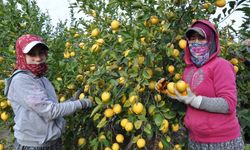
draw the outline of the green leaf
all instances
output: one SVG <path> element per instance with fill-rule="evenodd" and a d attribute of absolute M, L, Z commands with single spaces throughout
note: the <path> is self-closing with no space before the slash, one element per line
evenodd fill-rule
<path fill-rule="evenodd" d="M 147 124 L 144 129 L 144 132 L 148 134 L 148 135 L 152 135 L 152 128 L 150 124 Z"/>
<path fill-rule="evenodd" d="M 159 114 L 156 114 L 154 117 L 154 121 L 157 126 L 160 126 L 164 118 Z"/>
<path fill-rule="evenodd" d="M 93 120 L 95 121 L 99 119 L 101 115 L 102 114 L 98 113 L 94 115 Z"/>
<path fill-rule="evenodd" d="M 138 129 L 136 130 L 140 129 L 143 122 L 142 120 L 138 120 L 134 122 L 135 129 Z"/>
<path fill-rule="evenodd" d="M 104 105 L 100 104 L 96 106 L 91 113 L 90 117 L 92 117 L 95 113 L 99 111 L 99 108 L 100 110 L 103 106 Z"/>
<path fill-rule="evenodd" d="M 97 126 L 97 128 L 102 128 L 107 122 L 106 117 L 103 117 L 102 119 Z"/>

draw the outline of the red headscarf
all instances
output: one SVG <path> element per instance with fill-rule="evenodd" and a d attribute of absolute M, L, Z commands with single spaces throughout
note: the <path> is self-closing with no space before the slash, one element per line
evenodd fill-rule
<path fill-rule="evenodd" d="M 29 52 L 34 46 L 38 44 L 42 44 L 46 46 L 47 47 L 44 43 L 42 38 L 38 36 L 30 34 L 26 34 L 28 35 L 24 35 L 18 38 L 16 42 L 16 67 L 15 69 L 25 70 L 29 70 L 30 71 L 35 75 L 39 77 L 45 75 L 48 69 L 47 65 L 46 63 L 36 64 L 27 64 L 25 56 L 25 54 Z M 47 54 L 46 55 L 47 57 Z"/>

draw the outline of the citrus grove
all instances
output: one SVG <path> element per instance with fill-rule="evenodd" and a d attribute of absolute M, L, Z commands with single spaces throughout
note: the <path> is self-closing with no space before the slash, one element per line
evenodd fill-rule
<path fill-rule="evenodd" d="M 185 114 L 185 106 L 177 101 L 157 92 L 155 88 L 156 82 L 163 77 L 167 79 L 164 89 L 173 94 L 175 88 L 185 96 L 188 85 L 180 79 L 185 65 L 182 59 L 186 45 L 184 34 L 189 25 L 197 19 L 209 19 L 219 27 L 222 20 L 236 10 L 244 12 L 249 11 L 245 5 L 239 9 L 245 0 L 234 1 L 230 0 L 157 0 L 132 0 L 122 1 L 78 0 L 71 4 L 72 19 L 70 28 L 66 26 L 66 22 L 60 22 L 55 28 L 51 25 L 47 15 L 42 13 L 34 1 L 20 0 L 10 0 L 6 3 L 0 2 L 0 13 L 4 14 L 1 22 L 0 51 L 0 87 L 1 91 L 0 100 L 0 134 L 7 131 L 9 135 L 0 137 L 0 149 L 12 149 L 13 138 L 13 114 L 10 101 L 3 95 L 4 85 L 4 79 L 11 75 L 15 64 L 15 41 L 21 34 L 32 33 L 43 36 L 50 47 L 48 59 L 49 71 L 47 76 L 55 87 L 60 103 L 72 97 L 79 88 L 84 88 L 78 99 L 86 97 L 92 100 L 94 104 L 93 108 L 87 109 L 66 117 L 67 124 L 63 137 L 64 149 L 86 149 L 107 150 L 130 149 L 169 149 L 180 150 L 187 148 L 187 133 L 183 123 L 183 118 Z M 244 139 L 250 141 L 250 122 L 248 118 L 250 114 L 249 103 L 249 93 L 250 83 L 247 77 L 249 70 L 244 64 L 245 56 L 245 47 L 239 42 L 235 42 L 232 35 L 233 31 L 239 33 L 242 41 L 246 36 L 233 29 L 230 25 L 223 28 L 219 28 L 222 51 L 220 55 L 230 61 L 234 66 L 237 76 L 238 98 L 238 114 L 243 131 Z M 82 17 L 78 19 L 74 18 L 74 9 L 78 10 Z M 220 8 L 223 14 L 211 17 Z M 19 4 L 21 10 L 16 9 Z"/>

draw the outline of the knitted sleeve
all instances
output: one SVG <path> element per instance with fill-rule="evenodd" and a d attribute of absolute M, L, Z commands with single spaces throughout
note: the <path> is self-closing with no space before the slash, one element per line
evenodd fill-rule
<path fill-rule="evenodd" d="M 228 103 L 222 98 L 211 98 L 203 96 L 202 95 L 202 99 L 201 104 L 199 109 L 204 110 L 209 112 L 220 113 L 226 113 L 224 114 L 228 113 Z"/>

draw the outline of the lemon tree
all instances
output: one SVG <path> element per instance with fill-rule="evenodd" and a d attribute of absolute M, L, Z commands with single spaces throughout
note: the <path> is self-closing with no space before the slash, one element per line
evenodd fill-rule
<path fill-rule="evenodd" d="M 23 11 L 16 9 L 17 1 L 13 0 L 1 5 L 1 25 L 0 83 L 1 92 L 4 89 L 3 79 L 11 74 L 12 69 L 5 66 L 14 66 L 15 59 L 14 50 L 15 39 L 21 35 L 28 32 L 43 36 L 50 47 L 50 51 L 48 59 L 49 67 L 48 77 L 55 87 L 60 103 L 73 96 L 78 88 L 84 88 L 79 98 L 87 97 L 95 103 L 93 108 L 84 110 L 67 117 L 67 125 L 63 137 L 64 149 L 179 149 L 185 149 L 187 142 L 187 134 L 183 124 L 183 118 L 186 106 L 155 91 L 154 86 L 159 79 L 164 77 L 172 84 L 168 86 L 176 84 L 180 91 L 185 91 L 186 85 L 180 79 L 185 65 L 182 58 L 184 54 L 183 50 L 186 46 L 184 33 L 190 24 L 197 19 L 208 19 L 218 26 L 232 13 L 236 11 L 248 12 L 247 5 L 243 5 L 245 0 L 234 1 L 230 0 L 211 0 L 207 1 L 195 0 L 191 1 L 183 0 L 162 0 L 158 1 L 148 0 L 107 1 L 91 0 L 78 0 L 71 5 L 72 22 L 70 28 L 61 23 L 52 31 L 46 15 L 39 13 L 39 8 L 34 1 L 29 2 L 25 0 L 18 1 Z M 248 100 L 249 96 L 249 82 L 246 77 L 250 73 L 241 59 L 245 57 L 244 52 L 245 47 L 235 42 L 231 32 L 239 33 L 230 26 L 233 22 L 224 28 L 219 28 L 222 48 L 221 56 L 232 62 L 237 73 L 237 86 L 239 90 L 239 116 L 243 129 L 245 138 L 249 138 L 249 104 Z M 1 116 L 0 125 L 11 129 L 13 125 L 13 114 L 8 99 L 1 94 L 0 101 L 0 110 Z M 6 148 L 12 148 L 9 143 L 14 143 L 6 138 L 4 140 L 0 139 L 0 143 Z M 74 9 L 79 9 L 83 17 L 78 19 L 74 18 Z M 242 35 L 241 39 L 245 38 L 247 34 L 244 30 L 247 24 L 238 32 Z M 222 13 L 215 17 L 211 17 L 218 9 L 222 9 Z M 29 10 L 34 13 L 29 13 L 24 10 Z"/>

